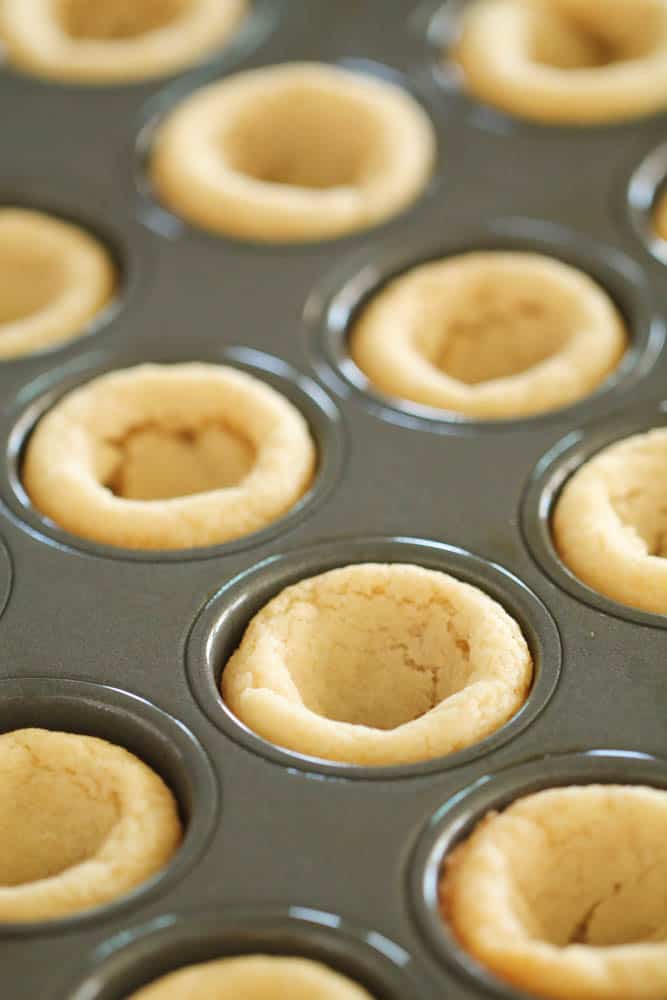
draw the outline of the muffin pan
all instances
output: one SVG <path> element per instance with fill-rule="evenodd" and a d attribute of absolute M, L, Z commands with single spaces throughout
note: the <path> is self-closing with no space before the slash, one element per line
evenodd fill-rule
<path fill-rule="evenodd" d="M 2 976 L 15 1000 L 116 1000 L 179 965 L 224 955 L 260 951 L 316 957 L 360 981 L 379 1000 L 519 1000 L 520 994 L 495 982 L 458 948 L 434 914 L 434 884 L 443 854 L 487 810 L 531 789 L 593 780 L 667 785 L 663 730 L 667 693 L 665 619 L 615 605 L 576 582 L 557 559 L 547 530 L 550 508 L 567 474 L 606 443 L 664 423 L 666 252 L 649 227 L 651 207 L 667 176 L 663 115 L 611 127 L 565 128 L 522 122 L 474 102 L 439 51 L 451 35 L 460 3 L 375 0 L 287 4 L 256 0 L 245 27 L 224 54 L 174 79 L 111 87 L 63 86 L 0 70 L 0 115 L 4 124 L 0 201 L 52 212 L 87 227 L 111 249 L 121 277 L 115 300 L 83 338 L 0 366 L 0 730 L 39 725 L 97 735 L 126 746 L 158 771 L 176 794 L 186 825 L 185 845 L 161 875 L 120 902 L 66 921 L 0 928 Z M 270 746 L 231 717 L 217 694 L 222 665 L 253 613 L 285 584 L 345 563 L 375 560 L 417 563 L 452 573 L 484 589 L 518 619 L 536 661 L 536 679 L 524 709 L 493 736 L 463 752 L 417 765 L 365 769 L 313 760 Z M 83 541 L 44 521 L 32 507 L 19 481 L 22 450 L 36 420 L 64 391 L 104 371 L 140 363 L 195 361 L 231 363 L 264 379 L 302 409 L 319 450 L 318 471 L 310 493 L 291 512 L 265 530 L 226 545 L 168 553 L 132 552 Z M 150 190 L 145 167 L 155 126 L 168 109 L 198 86 L 238 70 L 297 60 L 321 60 L 398 81 L 423 103 L 438 133 L 439 157 L 430 186 L 408 211 L 377 228 L 315 245 L 259 246 L 198 232 L 161 207 Z M 632 343 L 619 369 L 595 394 L 569 408 L 524 420 L 478 423 L 373 393 L 346 353 L 346 333 L 358 307 L 389 278 L 425 260 L 470 249 L 516 249 L 550 254 L 587 272 L 611 294 L 627 322 Z"/>

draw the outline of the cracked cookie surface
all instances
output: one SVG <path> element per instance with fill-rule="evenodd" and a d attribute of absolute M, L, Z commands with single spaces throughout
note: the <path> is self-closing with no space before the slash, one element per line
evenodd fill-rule
<path fill-rule="evenodd" d="M 452 54 L 463 69 L 465 86 L 476 98 L 512 114 L 542 122 L 581 125 L 616 121 L 656 113 L 667 106 L 667 0 L 475 0 L 465 7 L 459 41 Z"/>
<path fill-rule="evenodd" d="M 231 710 L 257 734 L 278 745 L 319 758 L 366 765 L 409 763 L 443 755 L 476 743 L 504 724 L 523 705 L 532 681 L 532 660 L 519 626 L 497 603 L 479 590 L 446 574 L 407 564 L 355 564 L 306 579 L 280 592 L 251 620 L 240 645 L 222 671 L 222 695 Z"/>
<path fill-rule="evenodd" d="M 98 738 L 40 729 L 23 729 L 0 735 L 0 921 L 29 922 L 68 916 L 113 901 L 129 892 L 164 868 L 181 843 L 181 825 L 174 797 L 157 773 L 125 749 Z"/>
<path fill-rule="evenodd" d="M 305 419 L 285 397 L 252 375 L 224 366 L 193 363 L 174 365 L 143 365 L 100 376 L 65 396 L 41 419 L 28 443 L 22 472 L 25 489 L 38 510 L 74 535 L 118 546 L 141 549 L 173 549 L 217 544 L 257 531 L 285 514 L 308 491 L 315 471 L 316 453 Z"/>
<path fill-rule="evenodd" d="M 554 544 L 562 560 L 577 577 L 594 590 L 625 605 L 660 614 L 667 614 L 667 487 L 664 470 L 667 462 L 667 429 L 660 428 L 622 440 L 602 450 L 579 468 L 566 483 L 555 506 L 552 527 Z"/>
<path fill-rule="evenodd" d="M 308 959 L 259 955 L 249 955 L 222 959 L 190 966 L 167 975 L 131 995 L 127 1000 L 199 1000 L 215 1000 L 225 995 L 240 1000 L 283 1000 L 288 997 L 292 1000 L 372 1000 L 371 995 L 362 987 L 346 977 L 322 964 Z"/>
<path fill-rule="evenodd" d="M 550 789 L 517 800 L 501 813 L 489 813 L 445 861 L 440 886 L 442 915 L 466 950 L 500 978 L 536 996 L 560 1000 L 662 1000 L 667 993 L 667 848 L 664 832 L 667 821 L 667 792 L 639 786 L 592 785 Z"/>
<path fill-rule="evenodd" d="M 392 397 L 410 401 L 477 419 L 508 419 L 525 417 L 570 404 L 593 392 L 616 368 L 627 346 L 627 332 L 616 307 L 605 291 L 584 273 L 553 258 L 531 253 L 493 251 L 462 254 L 418 266 L 388 283 L 361 311 L 350 333 L 350 356 L 375 388 Z"/>

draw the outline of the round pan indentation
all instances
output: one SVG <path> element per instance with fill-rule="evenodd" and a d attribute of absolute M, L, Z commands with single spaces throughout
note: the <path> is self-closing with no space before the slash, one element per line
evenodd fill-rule
<path fill-rule="evenodd" d="M 443 861 L 452 849 L 468 835 L 487 812 L 502 809 L 518 798 L 546 788 L 590 784 L 638 784 L 667 789 L 667 762 L 647 754 L 610 749 L 592 749 L 587 751 L 554 754 L 532 759 L 481 778 L 450 799 L 434 814 L 420 837 L 410 866 L 408 890 L 413 916 L 426 943 L 439 961 L 458 974 L 471 987 L 499 1000 L 528 1000 L 528 995 L 504 984 L 493 976 L 460 946 L 452 930 L 444 923 L 439 911 L 439 878 Z"/>
<path fill-rule="evenodd" d="M 648 282 L 641 269 L 618 249 L 599 245 L 586 237 L 555 224 L 532 219 L 501 219 L 481 229 L 475 228 L 453 240 L 427 246 L 414 241 L 388 251 L 383 247 L 349 259 L 340 269 L 330 274 L 311 294 L 304 311 L 311 361 L 322 380 L 341 396 L 359 398 L 374 414 L 386 420 L 439 433 L 470 433 L 501 432 L 563 420 L 603 412 L 612 399 L 628 392 L 651 368 L 665 340 L 665 328 L 656 314 Z M 348 335 L 360 311 L 388 282 L 422 264 L 476 250 L 533 252 L 549 256 L 584 272 L 608 293 L 625 321 L 630 337 L 629 347 L 615 371 L 596 391 L 567 407 L 524 418 L 496 420 L 474 420 L 461 415 L 385 395 L 374 389 L 348 353 Z"/>
<path fill-rule="evenodd" d="M 553 582 L 579 600 L 602 612 L 641 625 L 667 629 L 667 616 L 645 611 L 622 604 L 594 590 L 573 574 L 561 559 L 554 544 L 551 529 L 551 518 L 561 491 L 571 475 L 591 458 L 610 444 L 667 424 L 667 404 L 659 403 L 636 409 L 623 416 L 571 431 L 546 453 L 535 467 L 524 492 L 521 507 L 521 522 L 524 541 L 536 562 Z"/>
<path fill-rule="evenodd" d="M 663 143 L 647 155 L 634 172 L 630 180 L 627 192 L 628 209 L 631 223 L 635 232 L 650 254 L 662 263 L 667 265 L 667 233 L 664 238 L 656 230 L 654 214 L 661 198 L 667 194 L 667 143 Z"/>
<path fill-rule="evenodd" d="M 33 727 L 101 738 L 128 750 L 159 774 L 176 798 L 184 828 L 184 841 L 165 869 L 131 892 L 106 905 L 68 917 L 32 923 L 0 923 L 0 936 L 58 932 L 73 930 L 84 924 L 100 920 L 122 908 L 140 905 L 142 899 L 154 896 L 180 879 L 196 861 L 206 846 L 218 814 L 218 786 L 208 758 L 193 734 L 181 723 L 148 701 L 119 689 L 81 680 L 33 677 L 13 678 L 0 682 L 0 733 Z"/>
<path fill-rule="evenodd" d="M 263 954 L 298 956 L 321 962 L 365 987 L 376 1000 L 402 1000 L 416 993 L 410 970 L 410 956 L 395 943 L 376 932 L 355 927 L 339 916 L 296 905 L 285 907 L 249 908 L 242 905 L 233 909 L 173 914 L 166 915 L 143 927 L 136 928 L 105 943 L 89 957 L 83 980 L 71 991 L 61 994 L 68 1000 L 124 1000 L 132 992 L 162 976 L 186 965 L 245 954 Z"/>
<path fill-rule="evenodd" d="M 108 255 L 115 272 L 115 285 L 107 302 L 80 330 L 67 337 L 15 356 L 0 358 L 0 364 L 17 365 L 70 350 L 76 351 L 89 346 L 90 339 L 112 334 L 125 310 L 137 307 L 151 267 L 151 252 L 147 245 L 136 246 L 136 231 L 131 242 L 118 217 L 118 213 L 102 191 L 77 177 L 63 178 L 55 167 L 50 176 L 42 174 L 0 178 L 0 207 L 40 212 L 58 221 L 77 227 L 97 242 Z"/>
<path fill-rule="evenodd" d="M 519 734 L 544 708 L 557 685 L 561 661 L 560 634 L 546 608 L 523 583 L 503 568 L 450 545 L 418 539 L 381 537 L 331 540 L 284 555 L 272 556 L 230 581 L 210 599 L 193 626 L 187 645 L 186 665 L 193 692 L 204 712 L 216 726 L 245 748 L 281 765 L 341 777 L 369 779 L 403 778 L 432 773 L 460 765 L 488 753 Z M 444 572 L 477 587 L 499 603 L 519 623 L 532 655 L 534 670 L 533 686 L 524 705 L 505 725 L 478 743 L 450 755 L 413 764 L 371 767 L 322 760 L 279 747 L 257 736 L 230 711 L 220 695 L 220 680 L 225 663 L 236 649 L 251 618 L 277 593 L 295 582 L 340 566 L 364 562 L 409 563 Z"/>
<path fill-rule="evenodd" d="M 327 394 L 314 382 L 275 357 L 244 347 L 220 348 L 210 360 L 230 365 L 257 377 L 286 397 L 300 412 L 307 422 L 317 450 L 317 467 L 312 485 L 300 500 L 283 516 L 259 531 L 220 545 L 197 548 L 154 550 L 126 549 L 89 541 L 67 532 L 40 515 L 31 502 L 21 482 L 21 465 L 29 436 L 42 415 L 70 390 L 96 376 L 114 369 L 128 366 L 146 358 L 123 359 L 94 356 L 80 359 L 74 366 L 50 372 L 47 379 L 39 378 L 22 392 L 22 409 L 16 411 L 9 438 L 6 462 L 0 476 L 0 484 L 9 505 L 21 524 L 47 541 L 100 556 L 138 561 L 166 561 L 177 562 L 230 554 L 268 541 L 300 521 L 331 492 L 340 477 L 344 458 L 344 438 L 341 415 Z M 169 356 L 166 361 L 182 360 Z"/>

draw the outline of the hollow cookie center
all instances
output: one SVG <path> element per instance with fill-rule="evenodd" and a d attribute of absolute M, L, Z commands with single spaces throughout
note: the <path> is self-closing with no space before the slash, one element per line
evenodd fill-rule
<path fill-rule="evenodd" d="M 452 378 L 470 385 L 523 373 L 558 353 L 570 338 L 571 334 L 563 315 L 528 290 L 520 294 L 480 288 L 455 305 L 450 316 L 438 324 L 433 342 L 422 345 L 431 363 Z"/>
<path fill-rule="evenodd" d="M 244 479 L 254 465 L 256 454 L 253 445 L 244 437 L 222 424 L 208 424 L 199 428 L 170 429 L 152 425 L 134 428 L 121 441 L 108 444 L 104 456 L 104 468 L 100 479 L 117 496 L 133 500 L 161 500 L 186 496 L 236 486 Z"/>
<path fill-rule="evenodd" d="M 656 8 L 651 7 L 651 0 L 643 0 L 644 8 L 639 15 L 628 7 L 627 16 L 617 22 L 610 16 L 605 19 L 597 17 L 591 5 L 566 0 L 560 5 L 566 9 L 558 10 L 556 4 L 537 7 L 533 21 L 533 29 L 530 44 L 530 56 L 537 63 L 557 70 L 579 70 L 600 69 L 650 56 L 655 48 L 655 39 L 659 26 Z M 581 9 L 567 11 L 568 6 Z"/>
<path fill-rule="evenodd" d="M 225 133 L 222 141 L 226 159 L 236 171 L 253 179 L 268 183 L 318 190 L 355 186 L 361 184 L 371 165 L 377 129 L 369 112 L 359 104 L 341 95 L 331 95 L 316 88 L 293 87 L 273 96 L 269 93 L 253 102 Z"/>
<path fill-rule="evenodd" d="M 667 851 L 662 844 L 648 843 L 657 831 L 646 837 L 646 843 L 621 845 L 613 842 L 613 827 L 609 844 L 601 835 L 590 836 L 584 831 L 569 843 L 554 835 L 553 843 L 536 863 L 522 864 L 517 887 L 517 912 L 523 915 L 523 921 L 528 927 L 530 937 L 560 948 L 575 944 L 598 948 L 642 943 L 667 941 L 667 896 L 654 888 L 663 884 L 667 871 Z"/>
<path fill-rule="evenodd" d="M 24 761 L 10 771 L 4 769 L 0 789 L 0 887 L 18 886 L 55 876 L 94 856 L 120 817 L 120 806 L 111 788 L 103 790 L 93 771 L 73 773 L 50 766 L 28 755 Z"/>
<path fill-rule="evenodd" d="M 614 510 L 624 525 L 637 535 L 646 547 L 647 554 L 651 556 L 667 557 L 667 494 L 664 481 L 664 468 L 656 462 L 653 468 L 644 470 L 644 474 L 640 480 L 629 477 L 625 482 L 610 490 L 609 499 Z"/>
<path fill-rule="evenodd" d="M 25 319 L 47 307 L 61 293 L 65 279 L 61 262 L 56 255 L 46 252 L 40 252 L 37 248 L 29 246 L 13 246 L 11 244 L 0 248 L 0 324 L 8 324 Z"/>
<path fill-rule="evenodd" d="M 180 18 L 192 4 L 192 0 L 105 0 L 101 2 L 93 0 L 61 0 L 59 12 L 61 27 L 73 39 L 83 41 L 100 41 L 129 40 L 165 28 Z"/>
<path fill-rule="evenodd" d="M 466 686 L 473 668 L 470 659 L 470 647 L 467 637 L 456 630 L 449 605 L 441 602 L 426 603 L 422 606 L 408 602 L 399 602 L 381 593 L 367 595 L 350 592 L 336 597 L 335 603 L 304 604 L 293 609 L 287 628 L 285 661 L 305 707 L 330 720 L 390 730 L 421 717 L 442 701 Z"/>

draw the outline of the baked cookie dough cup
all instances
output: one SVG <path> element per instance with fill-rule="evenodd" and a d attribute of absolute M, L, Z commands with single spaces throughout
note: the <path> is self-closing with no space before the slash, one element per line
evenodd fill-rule
<path fill-rule="evenodd" d="M 595 391 L 617 367 L 629 341 L 622 318 L 607 294 L 589 276 L 553 258 L 531 253 L 491 251 L 467 253 L 420 265 L 390 282 L 364 306 L 350 333 L 349 348 L 352 359 L 376 389 L 389 396 L 477 419 L 510 419 L 530 416 L 569 405 Z"/>
<path fill-rule="evenodd" d="M 22 729 L 0 735 L 0 922 L 31 922 L 67 917 L 113 901 L 129 893 L 163 869 L 181 844 L 181 825 L 173 795 L 154 771 L 126 750 L 98 738 L 40 729 Z"/>
<path fill-rule="evenodd" d="M 285 64 L 239 73 L 195 92 L 172 112 L 158 129 L 148 170 L 157 196 L 171 211 L 197 226 L 228 236 L 262 242 L 302 242 L 328 239 L 369 227 L 402 211 L 417 198 L 429 180 L 435 160 L 435 133 L 429 118 L 416 101 L 396 85 L 322 63 Z"/>
<path fill-rule="evenodd" d="M 61 81 L 98 84 L 124 83 L 176 72 L 209 55 L 228 41 L 239 25 L 248 9 L 248 0 L 4 0 L 0 17 L 0 28 L 8 60 L 20 70 L 34 75 Z"/>
<path fill-rule="evenodd" d="M 667 242 L 667 189 L 659 195 L 654 211 L 653 218 L 654 230 L 660 239 Z"/>
<path fill-rule="evenodd" d="M 36 509 L 68 532 L 87 539 L 133 549 L 176 549 L 218 544 L 256 532 L 287 513 L 309 489 L 315 471 L 316 453 L 305 419 L 287 399 L 255 377 L 225 366 L 192 363 L 173 365 L 142 365 L 100 376 L 66 395 L 40 420 L 28 442 L 22 472 L 24 488 Z"/>
<path fill-rule="evenodd" d="M 440 884 L 442 914 L 463 947 L 496 976 L 533 996 L 562 1000 L 662 1000 L 667 994 L 667 846 L 664 833 L 667 816 L 667 792 L 640 786 L 591 785 L 550 789 L 519 799 L 501 813 L 489 813 L 446 860 Z"/>
<path fill-rule="evenodd" d="M 667 464 L 667 427 L 627 438 L 604 449 L 580 467 L 566 483 L 555 506 L 552 523 L 553 540 L 561 559 L 573 574 L 594 590 L 622 604 L 658 614 L 667 614 L 667 507 L 665 496 L 665 468 Z"/>
<path fill-rule="evenodd" d="M 249 955 L 222 959 L 190 966 L 169 974 L 132 994 L 126 1000 L 180 1000 L 187 996 L 188 1000 L 211 1000 L 215 997 L 229 996 L 245 1000 L 283 1000 L 288 997 L 292 1000 L 372 1000 L 371 996 L 364 988 L 322 964 L 308 959 L 259 955 Z"/>
<path fill-rule="evenodd" d="M 581 125 L 611 122 L 651 114 L 667 108 L 667 0 L 481 0 L 473 0 L 464 10 L 460 39 L 452 54 L 464 71 L 464 85 L 473 96 L 508 113 L 544 123 Z"/>
<path fill-rule="evenodd" d="M 43 213 L 15 207 L 0 207 L 0 271 L 2 275 L 0 294 L 0 360 L 20 357 L 70 340 L 84 334 L 112 299 L 117 283 L 116 267 L 108 251 L 92 236 L 79 227 Z"/>
<path fill-rule="evenodd" d="M 483 592 L 444 573 L 406 564 L 368 564 L 349 565 L 304 580 L 281 591 L 252 619 L 239 646 L 222 671 L 221 691 L 228 708 L 250 729 L 273 744 L 316 758 L 366 766 L 408 764 L 445 755 L 480 741 L 506 723 L 522 707 L 531 686 L 533 671 L 531 656 L 519 626 L 500 606 Z"/>

